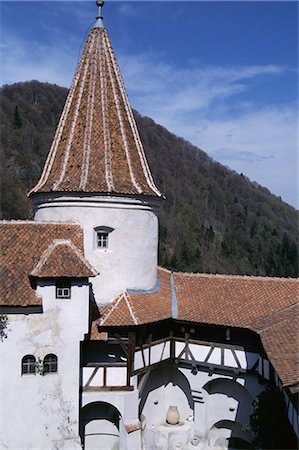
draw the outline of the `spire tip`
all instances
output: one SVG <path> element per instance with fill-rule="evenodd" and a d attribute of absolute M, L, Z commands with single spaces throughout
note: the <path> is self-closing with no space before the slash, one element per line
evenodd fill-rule
<path fill-rule="evenodd" d="M 96 22 L 94 23 L 93 28 L 104 28 L 103 20 L 102 9 L 103 5 L 104 7 L 104 0 L 96 0 L 96 4 L 98 8 L 98 13 L 96 18 Z"/>

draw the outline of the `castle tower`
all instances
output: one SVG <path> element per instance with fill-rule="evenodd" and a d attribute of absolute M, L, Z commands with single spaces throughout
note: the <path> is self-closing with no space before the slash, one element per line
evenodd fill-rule
<path fill-rule="evenodd" d="M 114 52 L 107 32 L 103 25 L 102 14 L 103 1 L 96 1 L 99 8 L 97 20 L 88 35 L 56 132 L 41 178 L 29 194 L 33 202 L 36 221 L 59 221 L 64 222 L 75 221 L 82 225 L 84 232 L 85 256 L 100 273 L 93 281 L 93 289 L 96 301 L 101 304 L 112 300 L 124 289 L 149 289 L 155 287 L 156 279 L 158 235 L 158 209 L 162 195 L 155 185 L 148 165 Z"/>

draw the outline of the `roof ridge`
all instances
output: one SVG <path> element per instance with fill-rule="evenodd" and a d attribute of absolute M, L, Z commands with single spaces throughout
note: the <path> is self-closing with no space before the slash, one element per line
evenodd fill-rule
<path fill-rule="evenodd" d="M 129 294 L 125 291 L 124 293 L 124 297 L 126 301 L 128 308 L 130 312 L 130 314 L 133 320 L 135 325 L 137 325 L 139 324 L 139 320 L 131 298 Z"/>
<path fill-rule="evenodd" d="M 81 261 L 95 276 L 99 274 L 98 273 L 84 256 L 84 255 L 74 244 L 70 239 L 53 239 L 53 240 L 41 256 L 39 260 L 35 265 L 33 269 L 29 275 L 34 276 L 41 270 L 48 260 L 55 249 L 60 245 L 64 245 L 69 246 L 76 255 Z"/>
<path fill-rule="evenodd" d="M 103 315 L 104 317 L 99 319 L 99 326 L 103 326 L 105 323 L 105 322 L 116 308 L 123 298 L 124 292 L 121 292 L 117 298 L 110 304 L 112 305 L 107 306 L 107 314 L 106 312 L 106 308 L 105 311 L 104 310 Z"/>
<path fill-rule="evenodd" d="M 160 270 L 165 271 L 163 272 L 170 273 L 168 274 L 174 273 L 174 272 L 168 269 L 161 266 L 157 266 L 157 269 Z"/>
<path fill-rule="evenodd" d="M 0 220 L 0 225 L 3 224 L 19 224 L 38 225 L 74 225 L 78 226 L 78 224 L 81 228 L 81 224 L 79 222 L 69 221 L 37 221 L 31 220 L 17 219 L 13 219 L 7 220 L 9 219 L 2 219 L 4 220 Z"/>
<path fill-rule="evenodd" d="M 299 281 L 299 278 L 287 277 L 289 278 L 283 277 L 269 277 L 265 276 L 247 275 L 222 274 L 201 273 L 187 272 L 175 272 L 174 270 L 173 274 L 176 275 L 188 276 L 192 277 L 213 278 L 222 278 L 233 279 L 248 280 L 267 281 L 272 280 L 276 281 L 297 282 Z"/>
<path fill-rule="evenodd" d="M 256 321 L 258 323 L 260 319 L 261 320 L 270 319 L 278 315 L 283 312 L 299 306 L 299 302 L 297 300 L 297 302 L 282 308 L 265 317 L 265 316 Z M 278 326 L 283 322 L 284 322 L 290 319 L 291 318 L 285 318 L 276 323 L 272 323 L 266 326 L 262 327 L 257 327 L 253 330 L 259 333 L 260 333 L 270 328 Z M 254 327 L 254 321 L 253 323 L 248 326 L 252 328 Z"/>

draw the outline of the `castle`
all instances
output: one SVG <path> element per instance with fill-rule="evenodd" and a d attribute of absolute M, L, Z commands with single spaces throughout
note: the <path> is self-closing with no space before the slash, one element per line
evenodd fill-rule
<path fill-rule="evenodd" d="M 163 197 L 152 178 L 109 36 L 103 24 L 102 11 L 103 2 L 98 0 L 98 16 L 88 35 L 41 178 L 30 194 L 34 209 L 34 221 L 5 221 L 1 222 L 1 365 L 1 400 L 0 447 L 4 449 L 48 449 L 155 450 L 253 448 L 254 432 L 249 426 L 253 401 L 272 385 L 282 392 L 286 417 L 294 434 L 298 435 L 296 396 L 298 392 L 298 372 L 296 368 L 298 317 L 298 280 L 292 279 L 181 273 L 173 273 L 157 265 L 158 229 L 158 213 Z"/>

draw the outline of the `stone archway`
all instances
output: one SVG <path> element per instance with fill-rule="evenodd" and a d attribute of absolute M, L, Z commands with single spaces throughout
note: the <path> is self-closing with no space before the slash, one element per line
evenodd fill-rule
<path fill-rule="evenodd" d="M 225 378 L 215 378 L 204 385 L 203 388 L 208 394 L 207 399 L 206 422 L 209 429 L 215 423 L 225 420 L 233 422 L 235 421 L 244 425 L 249 423 L 252 401 L 253 403 L 253 398 L 247 389 L 239 383 L 231 379 Z"/>
<path fill-rule="evenodd" d="M 162 424 L 166 419 L 166 414 L 170 405 L 174 405 L 178 407 L 182 420 L 186 419 L 188 415 L 193 414 L 194 406 L 194 402 L 191 394 L 191 390 L 189 382 L 183 373 L 176 367 L 170 364 L 165 363 L 152 370 L 145 375 L 139 386 L 139 393 L 140 397 L 139 412 L 141 419 L 145 420 L 147 426 Z"/>
<path fill-rule="evenodd" d="M 120 450 L 120 432 L 121 414 L 115 406 L 105 402 L 93 402 L 84 406 L 81 411 L 81 436 L 84 450 Z"/>
<path fill-rule="evenodd" d="M 214 430 L 218 430 L 219 434 L 222 438 L 226 438 L 228 442 L 228 450 L 249 449 L 253 449 L 253 446 L 251 445 L 252 437 L 251 433 L 247 431 L 244 431 L 243 426 L 239 423 L 235 421 L 226 420 L 222 420 L 214 424 L 212 428 Z M 216 442 L 217 445 L 217 439 Z"/>

